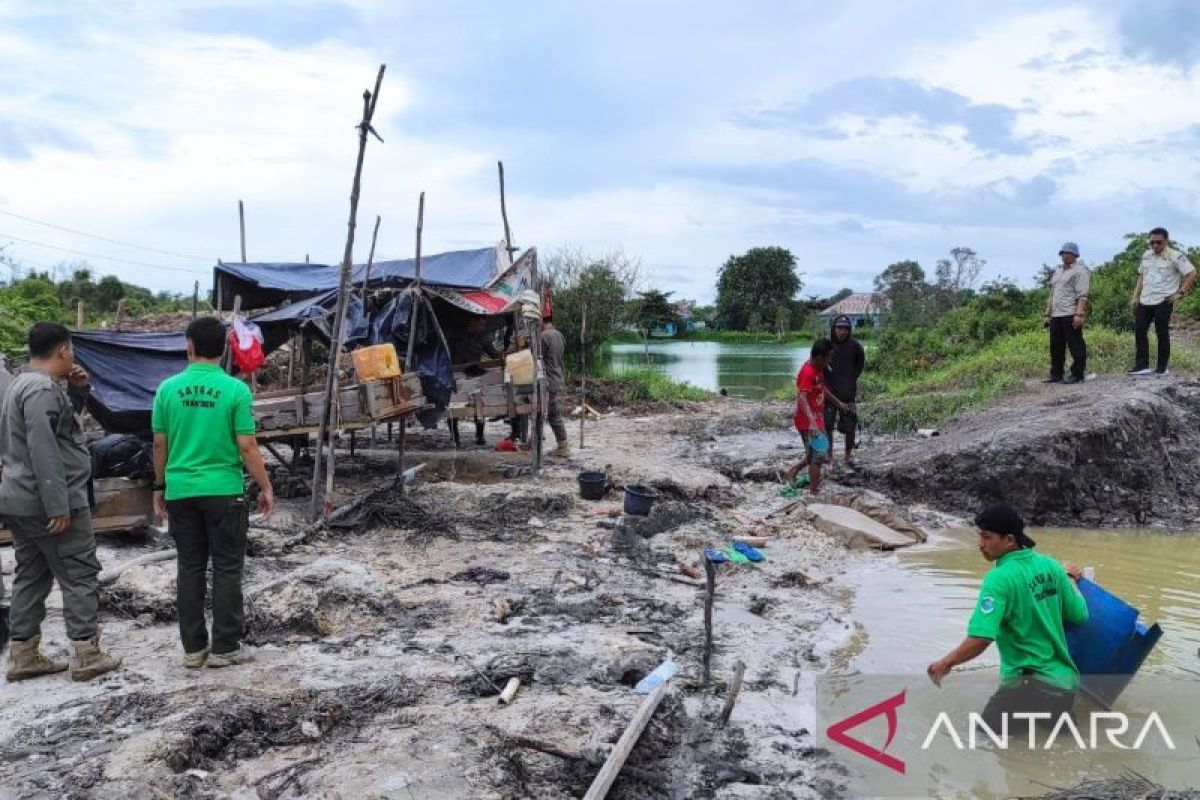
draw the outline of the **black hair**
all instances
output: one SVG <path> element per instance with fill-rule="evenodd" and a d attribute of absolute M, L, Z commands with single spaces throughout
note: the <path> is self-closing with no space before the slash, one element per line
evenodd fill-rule
<path fill-rule="evenodd" d="M 820 358 L 829 355 L 832 351 L 834 346 L 831 340 L 827 338 L 821 338 L 814 342 L 811 351 L 811 357 L 816 358 Z"/>
<path fill-rule="evenodd" d="M 38 322 L 31 327 L 28 336 L 28 344 L 30 356 L 34 358 L 50 358 L 61 345 L 70 343 L 71 339 L 70 331 L 64 326 L 58 323 L 48 322 Z"/>
<path fill-rule="evenodd" d="M 194 352 L 197 357 L 208 359 L 220 358 L 224 354 L 225 346 L 226 330 L 224 324 L 215 317 L 208 316 L 198 318 L 191 322 L 186 331 L 186 338 L 192 343 Z"/>
<path fill-rule="evenodd" d="M 1166 228 L 1160 227 L 1156 227 L 1149 231 L 1149 236 L 1160 235 L 1165 239 L 1169 241 L 1169 234 Z"/>

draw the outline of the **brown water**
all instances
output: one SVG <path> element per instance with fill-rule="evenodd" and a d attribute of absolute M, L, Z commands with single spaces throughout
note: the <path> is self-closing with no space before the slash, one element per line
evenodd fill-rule
<path fill-rule="evenodd" d="M 925 667 L 962 641 L 983 574 L 989 566 L 977 550 L 974 532 L 936 534 L 927 544 L 893 554 L 870 557 L 843 579 L 854 592 L 853 617 L 860 629 L 847 647 L 837 655 L 832 672 L 848 675 L 902 675 L 910 688 L 910 705 L 939 702 L 926 691 Z M 1180 697 L 1196 703 L 1200 690 L 1200 536 L 1170 534 L 1146 530 L 1126 531 L 1053 530 L 1032 532 L 1041 551 L 1062 561 L 1096 568 L 1096 582 L 1139 609 L 1143 623 L 1160 623 L 1164 635 L 1114 709 L 1144 715 L 1152 709 L 1175 704 L 1163 698 Z M 1169 786 L 1200 786 L 1200 739 L 1193 740 L 1199 725 L 1193 713 L 1185 741 L 1178 742 L 1178 752 L 1094 755 L 1085 769 L 1080 760 L 1055 754 L 996 754 L 971 761 L 975 775 L 967 785 L 937 764 L 930 766 L 924 787 L 932 796 L 993 796 L 1045 794 L 1048 786 L 1065 786 L 1131 769 Z M 980 658 L 948 677 L 960 691 L 968 684 L 975 688 L 962 694 L 963 712 L 979 710 L 996 683 L 998 656 L 994 645 Z M 942 690 L 942 702 L 951 695 Z"/>

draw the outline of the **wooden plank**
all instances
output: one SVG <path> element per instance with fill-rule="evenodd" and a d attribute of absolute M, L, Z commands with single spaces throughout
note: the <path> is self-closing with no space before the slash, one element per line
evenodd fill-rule
<path fill-rule="evenodd" d="M 643 702 L 609 755 L 585 796 L 583 800 L 601 800 L 606 797 L 637 741 L 665 695 L 669 682 L 665 681 L 652 690 Z"/>

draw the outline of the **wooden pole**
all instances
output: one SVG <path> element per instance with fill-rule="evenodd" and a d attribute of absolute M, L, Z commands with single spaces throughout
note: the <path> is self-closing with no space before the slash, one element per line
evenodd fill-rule
<path fill-rule="evenodd" d="M 506 207 L 506 201 L 504 167 L 502 161 L 498 161 L 499 185 L 501 210 L 505 239 L 505 247 L 511 262 L 513 253 L 518 249 L 512 243 L 511 231 L 508 219 Z"/>
<path fill-rule="evenodd" d="M 421 192 L 419 197 L 415 244 L 414 281 L 408 291 L 410 300 L 410 320 L 405 360 L 403 369 L 406 373 L 412 371 L 418 317 L 420 313 L 421 253 L 423 226 L 424 202 L 425 194 Z M 397 486 L 398 492 L 402 497 L 405 492 L 403 474 L 405 470 L 406 444 L 406 418 L 402 418 L 400 426 L 400 440 L 398 446 L 398 459 Z"/>
<path fill-rule="evenodd" d="M 746 666 L 744 662 L 740 660 L 736 663 L 735 674 L 727 695 L 720 717 L 720 726 L 725 726 L 728 722 L 741 689 Z"/>
<path fill-rule="evenodd" d="M 585 796 L 583 800 L 604 800 L 620 772 L 625 762 L 665 695 L 669 682 L 665 681 L 656 687 L 644 700 L 601 768 Z"/>
<path fill-rule="evenodd" d="M 233 357 L 232 350 L 229 345 L 228 338 L 226 338 L 225 348 L 223 354 L 221 364 L 222 368 L 227 372 L 232 373 Z M 233 319 L 235 319 L 240 312 L 242 300 L 240 294 L 234 296 L 233 308 L 231 318 L 231 325 Z"/>
<path fill-rule="evenodd" d="M 83 300 L 78 300 L 76 308 L 76 329 L 81 331 L 84 327 L 85 319 L 85 308 Z"/>
<path fill-rule="evenodd" d="M 585 436 L 584 431 L 588 408 L 587 401 L 586 341 L 587 329 L 587 303 L 585 299 L 582 310 L 580 354 L 581 362 L 581 407 L 579 448 L 584 449 Z"/>
<path fill-rule="evenodd" d="M 124 321 L 125 311 L 125 299 L 122 298 L 118 300 L 116 311 L 115 328 L 120 331 Z"/>
<path fill-rule="evenodd" d="M 365 91 L 363 95 L 363 117 L 358 127 L 359 135 L 359 145 L 351 192 L 347 236 L 341 268 L 338 296 L 330 344 L 330 367 L 326 383 L 318 433 L 317 451 L 315 455 L 312 500 L 310 512 L 312 519 L 316 520 L 321 509 L 319 490 L 322 466 L 322 452 L 328 441 L 330 458 L 332 462 L 332 438 L 329 434 L 330 425 L 333 420 L 333 404 L 336 396 L 338 363 L 342 347 L 342 327 L 344 320 L 351 269 L 362 173 L 368 134 L 374 133 L 371 125 L 386 66 L 381 63 L 373 92 Z M 329 481 L 327 491 L 332 488 L 332 469 L 328 469 Z"/>
<path fill-rule="evenodd" d="M 194 321 L 198 315 L 199 282 L 197 279 L 194 283 L 194 288 L 192 302 L 192 311 L 191 316 Z"/>
<path fill-rule="evenodd" d="M 711 679 L 710 666 L 713 647 L 712 614 L 715 592 L 716 570 L 715 566 L 701 550 L 701 559 L 704 566 L 706 578 L 706 586 L 704 602 L 704 639 L 703 662 L 703 680 L 705 685 L 709 684 Z"/>
<path fill-rule="evenodd" d="M 368 259 L 362 284 L 361 295 L 365 306 L 365 297 L 373 263 L 373 259 L 376 246 L 377 237 L 381 222 L 381 217 L 377 215 L 374 227 Z"/>
<path fill-rule="evenodd" d="M 542 463 L 544 435 L 543 426 L 547 399 L 544 366 L 541 359 L 541 343 L 542 309 L 544 305 L 543 289 L 540 283 L 536 257 L 532 261 L 532 284 L 537 288 L 539 295 L 539 315 L 534 321 L 530 339 L 531 354 L 535 363 L 535 402 L 532 441 L 532 454 L 531 477 L 540 477 Z"/>
<path fill-rule="evenodd" d="M 245 222 L 243 201 L 239 199 L 238 204 L 240 239 L 240 250 L 242 263 L 246 263 L 247 259 L 246 250 L 246 241 Z"/>

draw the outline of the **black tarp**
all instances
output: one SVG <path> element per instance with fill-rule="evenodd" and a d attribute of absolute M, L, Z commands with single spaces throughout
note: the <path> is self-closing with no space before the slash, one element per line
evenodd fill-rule
<path fill-rule="evenodd" d="M 221 263 L 214 268 L 214 291 L 224 309 L 232 308 L 235 296 L 241 295 L 243 309 L 258 309 L 289 303 L 336 289 L 341 273 L 337 266 L 303 263 Z M 422 281 L 431 285 L 475 289 L 485 287 L 500 271 L 502 249 L 494 246 L 475 250 L 455 251 L 421 257 Z M 412 258 L 373 263 L 368 285 L 372 288 L 405 286 L 414 278 L 415 262 Z M 351 282 L 359 288 L 366 274 L 366 264 L 353 266 Z"/>
<path fill-rule="evenodd" d="M 87 405 L 93 417 L 110 433 L 149 434 L 154 395 L 162 381 L 186 368 L 186 337 L 182 334 L 92 331 L 72 333 L 72 337 L 77 361 L 89 372 L 92 389 Z"/>

